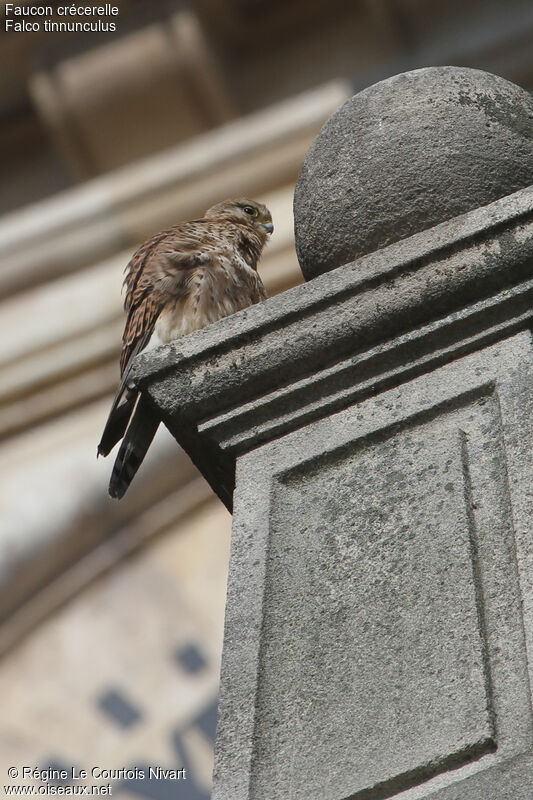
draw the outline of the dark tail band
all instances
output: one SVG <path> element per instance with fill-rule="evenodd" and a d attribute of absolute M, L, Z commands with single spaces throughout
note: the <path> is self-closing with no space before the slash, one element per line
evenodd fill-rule
<path fill-rule="evenodd" d="M 119 499 L 123 497 L 144 458 L 158 428 L 159 420 L 147 400 L 141 396 L 126 432 L 120 448 L 113 468 L 109 486 L 109 493 L 111 497 Z"/>

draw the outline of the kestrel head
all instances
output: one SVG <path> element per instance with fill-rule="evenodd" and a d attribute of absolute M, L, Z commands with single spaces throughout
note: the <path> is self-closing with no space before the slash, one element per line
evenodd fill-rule
<path fill-rule="evenodd" d="M 262 237 L 266 238 L 266 234 L 271 234 L 273 231 L 273 226 L 271 214 L 266 206 L 256 201 L 250 200 L 246 198 L 242 198 L 234 200 L 225 200 L 213 206 L 206 212 L 205 217 L 227 220 L 235 224 L 245 225 L 254 228 Z"/>

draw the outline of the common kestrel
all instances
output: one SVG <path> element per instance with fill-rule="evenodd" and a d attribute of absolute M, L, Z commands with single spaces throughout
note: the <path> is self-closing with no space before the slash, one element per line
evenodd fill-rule
<path fill-rule="evenodd" d="M 155 235 L 138 248 L 126 268 L 125 325 L 120 363 L 121 379 L 98 449 L 98 454 L 106 456 L 118 441 L 124 437 L 113 468 L 108 493 L 117 499 L 123 496 L 143 459 L 158 427 L 159 421 L 147 400 L 137 392 L 129 377 L 134 356 L 142 351 L 194 331 L 266 298 L 265 288 L 257 272 L 257 265 L 268 236 L 273 230 L 271 215 L 265 205 L 246 199 L 223 201 L 210 208 L 203 218 L 178 224 Z"/>

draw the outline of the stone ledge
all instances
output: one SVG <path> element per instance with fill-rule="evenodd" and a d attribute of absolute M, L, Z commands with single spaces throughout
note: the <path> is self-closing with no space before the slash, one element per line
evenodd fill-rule
<path fill-rule="evenodd" d="M 152 399 L 167 426 L 227 505 L 231 507 L 236 456 L 283 433 L 362 398 L 369 392 L 390 387 L 526 326 L 532 316 L 533 280 L 533 187 L 529 187 L 336 269 L 307 283 L 139 358 L 134 369 L 134 381 Z"/>

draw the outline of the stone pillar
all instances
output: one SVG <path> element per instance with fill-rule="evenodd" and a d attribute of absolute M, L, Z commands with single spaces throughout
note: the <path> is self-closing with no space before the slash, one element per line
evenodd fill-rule
<path fill-rule="evenodd" d="M 216 757 L 214 800 L 363 800 L 431 798 L 445 800 L 530 800 L 533 795 L 533 469 L 533 357 L 530 327 L 533 314 L 533 186 L 533 105 L 527 93 L 495 76 L 460 68 L 425 69 L 392 78 L 353 97 L 326 124 L 306 158 L 295 193 L 296 244 L 307 283 L 137 360 L 136 380 L 160 411 L 164 421 L 225 502 L 234 512 Z"/>

